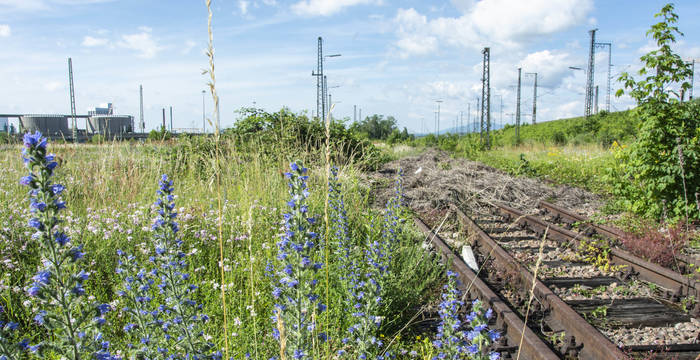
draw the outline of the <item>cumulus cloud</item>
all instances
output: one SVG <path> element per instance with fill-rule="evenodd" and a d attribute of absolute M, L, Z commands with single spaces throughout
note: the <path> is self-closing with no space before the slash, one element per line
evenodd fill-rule
<path fill-rule="evenodd" d="M 9 25 L 5 24 L 0 24 L 0 37 L 9 37 L 11 34 L 11 29 Z"/>
<path fill-rule="evenodd" d="M 534 72 L 538 73 L 538 86 L 555 88 L 561 85 L 564 78 L 572 76 L 572 71 L 568 68 L 574 61 L 570 54 L 563 52 L 558 52 L 545 50 L 528 54 L 520 63 L 522 70 L 530 73 Z"/>
<path fill-rule="evenodd" d="M 298 15 L 311 16 L 328 16 L 336 13 L 347 7 L 358 5 L 379 5 L 383 2 L 380 0 L 302 0 L 292 5 L 292 11 Z"/>
<path fill-rule="evenodd" d="M 453 0 L 453 5 L 464 13 L 458 17 L 440 17 L 428 20 L 414 9 L 399 9 L 393 23 L 397 25 L 397 39 L 396 46 L 406 55 L 423 54 L 406 44 L 412 43 L 405 39 L 434 37 L 440 42 L 452 46 L 479 49 L 486 45 L 497 45 L 508 48 L 516 48 L 525 42 L 531 41 L 538 37 L 558 32 L 587 21 L 587 15 L 593 8 L 593 0 L 533 0 L 529 1 L 513 0 L 483 0 L 476 2 L 465 0 Z"/>
<path fill-rule="evenodd" d="M 108 40 L 104 38 L 98 38 L 90 36 L 85 36 L 82 42 L 82 45 L 86 47 L 92 47 L 103 46 L 108 44 Z"/>
<path fill-rule="evenodd" d="M 150 28 L 145 27 L 141 27 L 142 32 L 134 34 L 124 35 L 121 37 L 121 41 L 118 42 L 118 46 L 128 49 L 134 50 L 138 52 L 138 57 L 145 58 L 153 58 L 162 48 L 152 36 Z"/>

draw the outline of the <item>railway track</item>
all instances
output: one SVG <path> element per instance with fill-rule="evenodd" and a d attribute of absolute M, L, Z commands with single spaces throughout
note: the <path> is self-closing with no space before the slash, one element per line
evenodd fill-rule
<path fill-rule="evenodd" d="M 577 250 L 579 245 L 588 241 L 588 237 L 503 205 L 488 206 L 489 211 L 467 215 L 451 204 L 451 211 L 455 213 L 475 253 L 480 269 L 478 277 L 462 261 L 460 267 L 470 271 L 472 275 L 462 275 L 463 269 L 455 268 L 467 281 L 484 281 L 477 289 L 488 287 L 493 295 L 479 295 L 479 290 L 470 290 L 471 294 L 490 304 L 498 303 L 502 314 L 513 312 L 521 320 L 527 316 L 528 327 L 558 358 L 597 359 L 613 359 L 642 358 L 653 352 L 655 358 L 696 359 L 700 353 L 700 346 L 697 342 L 700 326 L 695 318 L 682 308 L 685 301 L 698 295 L 698 285 L 688 277 L 651 264 L 624 252 L 614 251 L 609 255 L 611 272 L 581 261 Z M 433 242 L 455 265 L 461 262 L 439 236 L 432 236 L 443 244 Z M 537 355 L 533 344 L 526 353 L 534 358 L 550 358 Z M 508 334 L 509 345 L 520 334 Z"/>
<path fill-rule="evenodd" d="M 574 212 L 546 201 L 539 201 L 538 206 L 541 215 L 547 216 L 549 221 L 561 224 L 570 231 L 575 225 L 586 237 L 600 236 L 619 243 L 627 234 L 621 230 L 613 227 L 597 224 L 589 219 Z M 696 280 L 700 280 L 700 273 L 696 270 L 700 268 L 700 258 L 697 256 L 693 256 L 682 254 L 677 254 L 676 259 L 679 264 L 679 272 L 684 275 L 692 275 Z"/>

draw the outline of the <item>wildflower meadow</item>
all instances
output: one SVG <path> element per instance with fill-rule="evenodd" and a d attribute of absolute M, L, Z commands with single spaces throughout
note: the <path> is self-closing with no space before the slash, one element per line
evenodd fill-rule
<path fill-rule="evenodd" d="M 265 157 L 239 152 L 232 143 L 219 143 L 226 149 L 225 161 L 213 162 L 211 174 L 202 174 L 198 159 L 186 158 L 175 167 L 162 159 L 170 143 L 131 146 L 117 143 L 93 146 L 52 145 L 39 133 L 25 134 L 22 148 L 7 145 L 0 152 L 6 170 L 0 176 L 0 200 L 4 205 L 0 217 L 0 356 L 1 360 L 36 358 L 59 359 L 278 359 L 499 358 L 488 349 L 500 334 L 487 328 L 491 312 L 478 303 L 463 305 L 453 277 L 410 224 L 410 211 L 405 204 L 401 170 L 396 173 L 394 196 L 381 207 L 374 206 L 371 190 L 362 184 L 360 170 L 350 162 L 325 170 L 311 152 L 291 162 L 283 152 Z M 431 334 L 418 325 L 417 314 L 432 315 L 439 324 Z M 222 180 L 220 188 L 212 184 L 215 174 Z"/>

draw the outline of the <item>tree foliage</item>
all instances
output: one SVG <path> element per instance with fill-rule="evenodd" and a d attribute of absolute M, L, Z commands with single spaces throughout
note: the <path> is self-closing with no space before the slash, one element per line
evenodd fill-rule
<path fill-rule="evenodd" d="M 675 25 L 678 19 L 672 4 L 667 4 L 654 16 L 662 20 L 652 26 L 646 35 L 653 38 L 659 48 L 641 56 L 643 67 L 637 73 L 643 78 L 638 80 L 624 72 L 619 79 L 624 85 L 624 89 L 618 90 L 617 96 L 628 93 L 639 105 L 633 110 L 639 120 L 638 140 L 627 149 L 620 149 L 617 154 L 621 164 L 614 175 L 620 177 L 614 190 L 622 199 L 626 208 L 637 213 L 653 217 L 681 218 L 687 216 L 698 218 L 698 209 L 694 206 L 693 195 L 700 184 L 700 146 L 698 141 L 700 133 L 700 108 L 696 102 L 682 102 L 680 92 L 690 88 L 688 80 L 691 75 L 690 66 L 670 48 L 678 36 L 683 35 Z"/>
<path fill-rule="evenodd" d="M 398 129 L 396 119 L 392 116 L 385 117 L 382 115 L 375 114 L 357 122 L 353 123 L 351 127 L 352 131 L 359 133 L 370 139 L 379 140 L 386 140 L 390 138 L 394 142 L 406 140 L 410 138 L 407 129 L 404 128 L 403 132 Z"/>

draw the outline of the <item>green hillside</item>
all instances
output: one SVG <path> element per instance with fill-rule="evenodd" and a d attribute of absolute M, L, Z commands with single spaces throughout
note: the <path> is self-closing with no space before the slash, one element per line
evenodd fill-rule
<path fill-rule="evenodd" d="M 623 111 L 609 113 L 604 110 L 587 120 L 583 117 L 567 118 L 535 124 L 523 124 L 520 129 L 520 138 L 522 143 L 539 143 L 560 145 L 569 144 L 599 144 L 607 147 L 615 141 L 624 142 L 635 138 L 638 130 L 638 121 L 634 114 L 634 110 Z M 516 144 L 516 129 L 512 124 L 505 127 L 495 132 L 494 136 L 495 146 Z"/>

